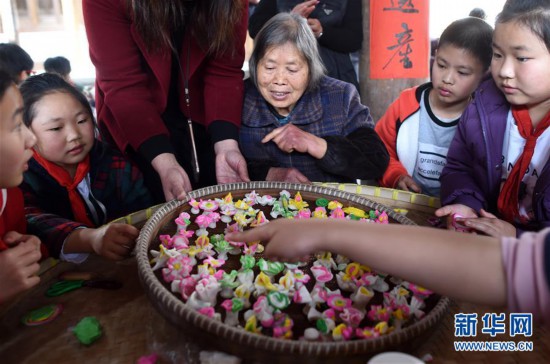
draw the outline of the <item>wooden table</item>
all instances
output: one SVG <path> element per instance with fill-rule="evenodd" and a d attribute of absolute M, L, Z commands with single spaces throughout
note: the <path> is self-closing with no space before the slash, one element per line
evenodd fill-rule
<path fill-rule="evenodd" d="M 135 363 L 141 356 L 158 353 L 160 363 L 198 363 L 200 350 L 205 350 L 189 339 L 193 332 L 186 332 L 177 328 L 164 319 L 151 305 L 139 281 L 136 262 L 133 258 L 116 264 L 97 257 L 91 257 L 79 267 L 69 263 L 59 263 L 41 276 L 41 283 L 9 305 L 0 306 L 0 363 Z M 547 328 L 535 326 L 532 338 L 512 338 L 501 334 L 492 340 L 489 335 L 478 335 L 475 340 L 486 341 L 531 340 L 534 346 L 533 352 L 457 352 L 454 348 L 454 313 L 478 313 L 479 319 L 484 313 L 501 311 L 460 302 L 452 302 L 448 313 L 428 340 L 418 347 L 410 349 L 412 354 L 420 358 L 428 354 L 433 358 L 433 363 L 550 363 L 550 334 Z M 123 283 L 123 287 L 115 291 L 87 288 L 82 288 L 58 297 L 48 298 L 44 293 L 62 271 L 74 270 L 100 272 L 103 277 L 117 279 Z M 63 313 L 53 322 L 41 326 L 27 327 L 20 323 L 21 316 L 31 310 L 51 303 L 61 303 L 64 307 Z M 87 347 L 77 341 L 71 330 L 85 316 L 94 316 L 100 321 L 104 334 L 97 342 Z M 401 204 L 402 208 L 409 208 L 407 216 L 420 225 L 425 225 L 434 208 L 414 208 Z M 388 205 L 396 203 L 389 199 L 373 197 L 377 201 Z"/>

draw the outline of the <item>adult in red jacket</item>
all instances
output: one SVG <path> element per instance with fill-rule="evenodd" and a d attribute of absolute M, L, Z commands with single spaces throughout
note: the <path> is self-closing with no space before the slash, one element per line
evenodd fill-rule
<path fill-rule="evenodd" d="M 83 0 L 83 10 L 91 57 L 96 69 L 96 102 L 99 125 L 104 137 L 132 158 L 143 172 L 147 183 L 157 200 L 179 198 L 193 188 L 214 184 L 248 180 L 246 163 L 239 150 L 237 141 L 243 98 L 243 76 L 242 69 L 247 19 L 246 1 L 203 0 L 198 1 L 164 0 L 158 3 L 147 0 Z M 193 187 L 188 176 L 194 176 Z"/>

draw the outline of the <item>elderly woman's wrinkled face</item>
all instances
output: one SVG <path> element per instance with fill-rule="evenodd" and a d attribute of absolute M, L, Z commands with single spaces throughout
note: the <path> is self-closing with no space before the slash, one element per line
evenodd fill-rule
<path fill-rule="evenodd" d="M 286 116 L 291 112 L 295 105 L 307 88 L 309 75 L 309 67 L 307 61 L 294 45 L 290 43 L 270 48 L 266 51 L 264 56 L 259 62 L 257 68 L 257 80 L 259 91 L 266 101 L 273 106 L 276 111 L 282 116 Z"/>

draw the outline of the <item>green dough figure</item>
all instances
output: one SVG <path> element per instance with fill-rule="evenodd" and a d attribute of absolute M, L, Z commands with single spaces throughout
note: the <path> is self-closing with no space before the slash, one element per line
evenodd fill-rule
<path fill-rule="evenodd" d="M 102 334 L 100 322 L 94 317 L 85 317 L 77 324 L 73 330 L 74 334 L 81 343 L 85 345 L 89 345 L 91 344 L 101 337 Z"/>

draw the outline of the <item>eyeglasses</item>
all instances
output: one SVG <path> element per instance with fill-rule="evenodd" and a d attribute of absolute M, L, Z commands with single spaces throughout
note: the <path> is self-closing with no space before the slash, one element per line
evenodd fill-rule
<path fill-rule="evenodd" d="M 29 76 L 34 75 L 36 74 L 36 71 L 32 70 L 25 70 L 25 74 L 26 72 L 27 76 L 31 77 Z"/>

